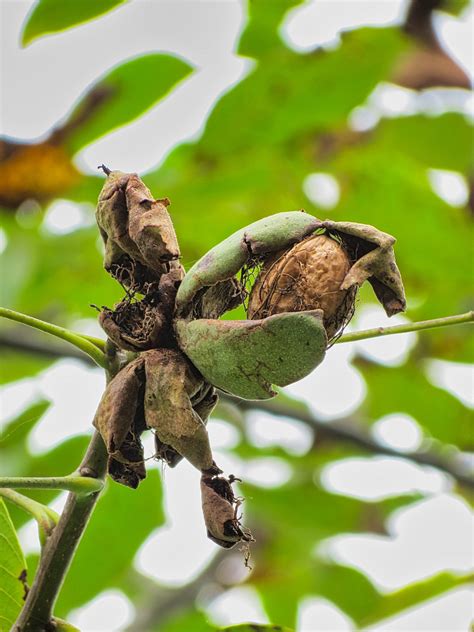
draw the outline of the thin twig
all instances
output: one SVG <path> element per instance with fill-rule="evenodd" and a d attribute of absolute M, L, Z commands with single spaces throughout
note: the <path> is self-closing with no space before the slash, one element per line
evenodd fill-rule
<path fill-rule="evenodd" d="M 79 495 L 85 495 L 98 492 L 103 488 L 103 481 L 96 478 L 76 475 L 71 476 L 55 477 L 0 477 L 0 488 L 17 489 L 50 489 L 63 490 L 73 492 Z"/>
<path fill-rule="evenodd" d="M 64 340 L 73 345 L 85 353 L 95 361 L 95 363 L 104 368 L 106 364 L 104 352 L 105 350 L 105 341 L 101 340 L 97 338 L 73 332 L 67 329 L 9 309 L 0 307 L 0 316 L 29 326 Z"/>
<path fill-rule="evenodd" d="M 403 324 L 390 327 L 379 327 L 371 329 L 353 332 L 342 335 L 334 344 L 357 341 L 372 338 L 390 335 L 412 332 L 441 327 L 472 323 L 474 320 L 474 310 L 463 314 Z"/>
<path fill-rule="evenodd" d="M 321 421 L 309 413 L 296 410 L 275 400 L 262 402 L 250 402 L 221 394 L 221 398 L 227 399 L 242 410 L 263 410 L 278 416 L 292 417 L 309 425 L 320 433 L 328 437 L 351 443 L 371 452 L 400 457 L 425 465 L 430 465 L 444 471 L 454 477 L 459 483 L 472 488 L 474 484 L 471 474 L 461 460 L 455 457 L 447 458 L 439 455 L 432 450 L 420 451 L 409 453 L 401 453 L 372 439 L 356 419 L 337 419 L 329 424 Z M 374 336 L 381 336 L 420 330 L 436 327 L 459 325 L 472 322 L 474 315 L 474 311 L 462 314 L 390 327 L 384 327 L 346 334 L 340 338 L 338 342 L 352 342 L 356 340 L 361 340 Z M 20 340 L 13 334 L 6 336 L 0 335 L 0 347 L 5 347 L 33 353 L 37 355 L 54 358 L 69 357 L 77 358 L 90 363 L 88 358 L 75 352 L 73 348 L 63 350 L 58 347 L 54 349 L 37 341 Z"/>
<path fill-rule="evenodd" d="M 0 496 L 5 498 L 10 502 L 21 508 L 33 517 L 38 524 L 41 544 L 43 546 L 53 531 L 59 520 L 59 515 L 49 507 L 11 489 L 0 489 Z"/>
<path fill-rule="evenodd" d="M 69 494 L 65 507 L 58 524 L 46 542 L 37 572 L 32 586 L 28 594 L 23 608 L 13 628 L 13 632 L 45 632 L 51 629 L 50 623 L 55 602 L 78 544 L 99 496 L 100 492 L 86 495 Z M 80 469 L 87 472 L 88 477 L 94 472 L 99 480 L 104 480 L 106 472 L 107 456 L 105 447 L 100 435 L 97 431 L 93 437 Z"/>

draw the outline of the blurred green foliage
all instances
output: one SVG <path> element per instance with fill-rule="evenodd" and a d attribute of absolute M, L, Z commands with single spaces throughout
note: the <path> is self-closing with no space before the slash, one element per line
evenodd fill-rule
<path fill-rule="evenodd" d="M 0 498 L 0 592 L 0 625 L 2 630 L 9 630 L 15 621 L 23 603 L 25 592 L 26 570 L 26 563 L 12 522 L 8 511 L 2 498 Z"/>
<path fill-rule="evenodd" d="M 303 180 L 314 171 L 331 174 L 338 180 L 341 195 L 330 219 L 371 223 L 397 237 L 396 254 L 408 292 L 408 317 L 414 320 L 467 311 L 470 298 L 472 223 L 468 208 L 452 208 L 434 193 L 428 180 L 428 169 L 454 170 L 469 179 L 472 172 L 472 128 L 463 114 L 450 112 L 436 116 L 420 114 L 382 119 L 372 130 L 361 132 L 351 130 L 346 120 L 355 107 L 363 105 L 378 83 L 391 80 L 393 69 L 402 55 L 409 55 L 416 45 L 397 28 L 362 28 L 343 35 L 339 48 L 299 54 L 287 48 L 278 31 L 287 10 L 301 3 L 297 0 L 250 1 L 249 16 L 237 52 L 253 61 L 248 74 L 218 100 L 198 141 L 178 145 L 163 163 L 143 178 L 157 197 L 167 196 L 186 266 L 235 230 L 269 213 L 300 208 L 323 218 L 326 213 L 303 194 Z M 351 445 L 324 440 L 304 456 L 294 456 L 279 448 L 256 448 L 245 434 L 245 414 L 220 407 L 219 416 L 238 427 L 240 439 L 233 453 L 245 460 L 267 455 L 285 459 L 293 472 L 289 482 L 271 489 L 243 484 L 246 517 L 258 535 L 251 574 L 245 583 L 257 589 L 270 621 L 294 627 L 300 598 L 318 594 L 332 601 L 359 626 L 374 623 L 469 580 L 446 572 L 389 594 L 382 594 L 361 571 L 330 562 L 313 553 L 324 539 L 340 533 L 385 533 L 386 518 L 395 510 L 421 499 L 418 493 L 371 503 L 326 491 L 317 475 L 325 464 L 366 453 Z M 110 305 L 121 297 L 121 289 L 103 272 L 97 230 L 92 224 L 63 236 L 53 235 L 42 227 L 44 207 L 28 204 L 15 213 L 6 208 L 2 213 L 5 235 L 3 302 L 9 307 L 67 326 L 78 319 L 95 316 L 89 304 Z M 160 478 L 154 470 L 136 492 L 111 483 L 101 499 L 77 553 L 58 603 L 57 615 L 64 616 L 107 588 L 117 587 L 133 598 L 140 595 L 140 577 L 137 571 L 133 590 L 129 581 L 134 556 L 150 533 L 165 523 Z M 460 450 L 472 450 L 472 419 L 467 408 L 455 397 L 430 383 L 424 367 L 428 357 L 463 362 L 473 357 L 467 330 L 461 328 L 424 334 L 404 365 L 390 368 L 358 357 L 354 363 L 366 379 L 367 395 L 355 417 L 368 426 L 391 412 L 406 412 L 419 422 L 425 436 Z M 192 72 L 188 64 L 167 54 L 150 54 L 123 62 L 94 84 L 73 110 L 61 142 L 70 160 L 80 148 L 143 114 Z M 0 439 L 0 475 L 58 475 L 70 473 L 79 462 L 88 438 L 77 435 L 39 456 L 29 452 L 27 438 L 50 404 L 39 400 L 6 426 Z M 71 3 L 39 0 L 23 32 L 23 43 L 98 16 L 121 3 L 114 1 Z M 2 383 L 32 376 L 49 365 L 54 359 L 5 349 Z M 214 630 L 193 600 L 183 603 L 157 630 Z M 82 175 L 61 197 L 94 206 L 104 178 Z M 35 491 L 30 496 L 48 504 L 58 495 L 54 491 Z M 17 529 L 28 519 L 15 506 L 8 509 Z M 448 2 L 445 10 L 459 13 L 464 3 Z M 233 626 L 229 631 L 257 630 L 256 626 Z M 4 327 L 3 347 L 14 328 Z M 192 529 L 192 537 L 203 538 L 203 529 Z M 38 560 L 30 556 L 30 578 Z M 0 501 L 2 524 L 9 521 Z"/>
<path fill-rule="evenodd" d="M 126 2 L 128 0 L 80 0 L 80 2 L 74 2 L 70 0 L 38 0 L 27 18 L 24 26 L 21 40 L 23 45 L 26 46 L 42 36 L 65 30 L 85 22 L 101 15 Z"/>

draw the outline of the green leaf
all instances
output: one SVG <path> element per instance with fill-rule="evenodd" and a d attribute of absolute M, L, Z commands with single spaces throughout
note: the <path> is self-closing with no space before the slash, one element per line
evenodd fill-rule
<path fill-rule="evenodd" d="M 473 450 L 472 413 L 458 399 L 446 391 L 431 384 L 425 376 L 421 367 L 417 367 L 413 362 L 399 367 L 385 367 L 360 360 L 355 364 L 362 372 L 370 387 L 363 407 L 371 420 L 375 421 L 385 415 L 397 412 L 405 413 L 415 418 L 429 436 L 448 444 L 454 444 L 461 449 Z"/>
<path fill-rule="evenodd" d="M 382 620 L 395 615 L 407 609 L 459 586 L 474 582 L 474 575 L 470 574 L 466 575 L 457 575 L 448 572 L 444 572 L 436 575 L 410 585 L 395 592 L 384 595 L 380 600 L 378 605 L 371 610 L 367 610 L 365 615 L 358 619 L 359 624 L 364 627 L 378 622 Z"/>
<path fill-rule="evenodd" d="M 438 116 L 417 115 L 383 120 L 377 128 L 377 144 L 387 154 L 395 150 L 410 156 L 426 166 L 435 169 L 453 170 L 468 174 L 473 165 L 473 158 L 471 150 L 474 140 L 474 128 L 464 115 L 457 113 L 446 113 Z"/>
<path fill-rule="evenodd" d="M 470 4 L 470 0 L 444 0 L 439 8 L 443 11 L 451 14 L 456 16 L 463 12 Z"/>
<path fill-rule="evenodd" d="M 6 450 L 19 445 L 23 451 L 25 442 L 28 435 L 35 425 L 50 406 L 50 402 L 46 400 L 42 399 L 29 406 L 16 417 L 5 424 L 0 435 L 0 452 L 2 455 L 0 471 L 3 476 L 12 475 L 12 472 L 8 472 L 8 468 L 6 465 L 7 458 L 5 454 Z"/>
<path fill-rule="evenodd" d="M 210 624 L 206 616 L 200 610 L 191 610 L 184 614 L 180 613 L 170 621 L 163 624 L 159 623 L 149 632 L 181 632 L 185 631 L 194 632 L 215 632 L 215 626 Z"/>
<path fill-rule="evenodd" d="M 67 145 L 73 153 L 115 129 L 130 122 L 148 110 L 169 93 L 174 86 L 191 73 L 193 67 L 179 58 L 165 54 L 152 53 L 134 58 L 121 64 L 113 69 L 94 84 L 75 108 L 71 115 L 71 121 L 79 119 L 82 113 L 90 107 L 90 101 L 94 95 L 104 95 L 103 101 L 87 119 L 83 125 L 78 126 L 68 139 Z"/>
<path fill-rule="evenodd" d="M 13 625 L 23 605 L 26 591 L 26 582 L 27 566 L 14 527 L 4 502 L 0 498 L 0 632 L 8 632 Z"/>
<path fill-rule="evenodd" d="M 278 625 L 270 624 L 262 624 L 246 623 L 218 629 L 222 632 L 292 632 L 292 629 Z"/>
<path fill-rule="evenodd" d="M 381 596 L 370 581 L 358 570 L 344 566 L 318 561 L 314 569 L 314 591 L 332 602 L 356 622 L 358 622 L 379 603 Z"/>
<path fill-rule="evenodd" d="M 335 51 L 320 50 L 307 54 L 299 54 L 284 48 L 276 50 L 266 64 L 262 63 L 234 89 L 217 103 L 200 144 L 206 153 L 223 154 L 236 149 L 250 148 L 255 145 L 280 143 L 304 132 L 343 126 L 350 111 L 364 100 L 386 74 L 405 45 L 398 31 L 394 29 L 373 29 L 367 28 L 345 34 L 342 45 Z M 350 80 L 350 90 L 347 89 L 346 80 Z M 225 129 L 225 143 L 221 136 Z"/>
<path fill-rule="evenodd" d="M 271 621 L 277 621 L 290 626 L 296 625 L 299 601 L 304 594 L 305 587 L 309 584 L 308 568 L 300 567 L 288 576 L 288 581 L 269 581 L 261 584 L 259 591 L 265 611 Z"/>
<path fill-rule="evenodd" d="M 26 20 L 21 38 L 22 45 L 26 46 L 36 39 L 46 35 L 62 31 L 93 19 L 112 10 L 128 0 L 38 0 Z"/>
<path fill-rule="evenodd" d="M 248 0 L 249 20 L 241 36 L 238 47 L 238 51 L 240 55 L 253 57 L 260 57 L 276 48 L 284 46 L 283 42 L 279 36 L 278 32 L 278 28 L 284 18 L 285 14 L 293 7 L 302 3 L 303 0 L 272 0 L 272 3 L 265 0 Z"/>
<path fill-rule="evenodd" d="M 162 506 L 162 490 L 160 474 L 155 470 L 151 470 L 138 490 L 132 490 L 111 481 L 100 499 L 82 539 L 59 598 L 56 610 L 58 615 L 67 617 L 69 611 L 85 603 L 104 590 L 119 585 L 125 578 L 137 551 L 152 531 L 162 525 L 165 519 Z"/>
<path fill-rule="evenodd" d="M 22 378 L 32 377 L 49 366 L 53 360 L 48 358 L 33 354 L 23 353 L 16 351 L 4 351 L 2 348 L 2 362 L 0 368 L 0 384 L 4 384 L 12 382 Z"/>

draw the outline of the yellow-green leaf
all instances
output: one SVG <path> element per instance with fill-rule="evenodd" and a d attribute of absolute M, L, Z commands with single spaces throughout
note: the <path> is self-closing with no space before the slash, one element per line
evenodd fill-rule
<path fill-rule="evenodd" d="M 0 632 L 8 632 L 14 623 L 24 603 L 24 598 L 26 590 L 26 579 L 27 569 L 25 559 L 18 540 L 17 535 L 4 502 L 0 498 Z"/>
<path fill-rule="evenodd" d="M 62 31 L 93 19 L 107 12 L 124 3 L 127 0 L 38 0 L 27 18 L 21 38 L 22 45 L 26 46 L 36 39 L 46 35 Z"/>

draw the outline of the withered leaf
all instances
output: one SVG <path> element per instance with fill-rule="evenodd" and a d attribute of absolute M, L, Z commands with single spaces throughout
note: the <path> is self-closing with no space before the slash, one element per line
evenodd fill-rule
<path fill-rule="evenodd" d="M 135 488 L 146 475 L 144 464 L 143 448 L 140 439 L 140 434 L 145 428 L 143 413 L 144 367 L 144 358 L 138 357 L 121 370 L 109 383 L 100 402 L 93 424 L 99 430 L 106 446 L 109 457 L 109 473 L 114 480 L 128 486 Z"/>
<path fill-rule="evenodd" d="M 236 499 L 231 486 L 232 478 L 228 480 L 223 477 L 202 475 L 201 480 L 201 492 L 203 513 L 208 537 L 214 542 L 224 548 L 232 548 L 237 542 L 244 541 L 249 542 L 253 540 L 251 533 L 247 530 L 242 529 L 237 513 L 240 501 Z"/>
<path fill-rule="evenodd" d="M 127 174 L 117 171 L 107 172 L 107 179 L 100 194 L 96 214 L 96 218 L 105 247 L 104 266 L 107 271 L 124 285 L 137 291 L 141 291 L 147 283 L 158 282 L 162 274 L 173 270 L 180 280 L 185 274 L 179 261 L 180 252 L 171 219 L 166 208 L 166 200 L 154 200 L 150 192 L 140 179 L 137 174 Z"/>
<path fill-rule="evenodd" d="M 367 280 L 370 282 L 378 299 L 382 304 L 388 317 L 406 309 L 406 303 L 404 289 L 400 273 L 396 263 L 393 247 L 396 241 L 394 237 L 371 226 L 357 223 L 324 221 L 324 227 L 340 236 L 354 261 L 340 288 L 347 289 L 355 285 L 360 286 Z"/>
<path fill-rule="evenodd" d="M 191 399 L 202 387 L 203 379 L 195 373 L 190 364 L 180 352 L 169 349 L 144 351 L 146 379 L 145 398 L 145 415 L 147 426 L 154 429 L 158 438 L 162 443 L 172 447 L 200 470 L 209 469 L 214 465 L 206 427 L 197 412 L 193 409 Z"/>
<path fill-rule="evenodd" d="M 128 211 L 129 215 L 128 226 L 129 235 L 140 251 L 144 263 L 152 269 L 159 273 L 169 270 L 169 266 L 163 265 L 175 261 L 175 265 L 179 265 L 180 250 L 172 221 L 167 209 L 168 200 L 155 200 L 149 190 L 136 174 L 131 174 L 128 180 L 125 192 Z"/>

